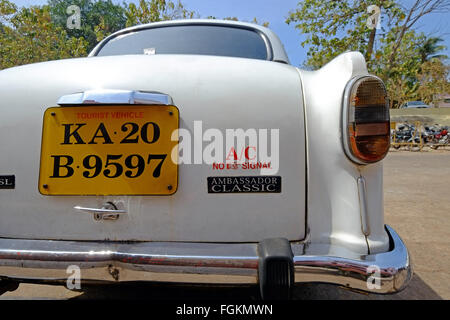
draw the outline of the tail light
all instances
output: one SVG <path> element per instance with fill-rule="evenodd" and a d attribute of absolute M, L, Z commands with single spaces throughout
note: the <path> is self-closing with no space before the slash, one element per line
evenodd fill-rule
<path fill-rule="evenodd" d="M 343 108 L 343 142 L 346 155 L 354 162 L 360 164 L 367 164 L 376 162 L 382 160 L 388 152 L 390 145 L 390 128 L 389 107 L 387 93 L 384 84 L 381 79 L 374 76 L 365 76 L 356 78 L 349 82 L 345 90 Z"/>

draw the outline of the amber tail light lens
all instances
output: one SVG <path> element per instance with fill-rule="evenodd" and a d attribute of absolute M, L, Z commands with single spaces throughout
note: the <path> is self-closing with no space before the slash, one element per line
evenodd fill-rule
<path fill-rule="evenodd" d="M 343 107 L 343 142 L 345 151 L 350 160 L 359 164 L 367 164 L 376 162 L 382 160 L 386 155 L 390 146 L 390 127 L 389 106 L 387 94 L 384 84 L 381 79 L 373 76 L 366 76 L 350 81 L 345 91 Z"/>

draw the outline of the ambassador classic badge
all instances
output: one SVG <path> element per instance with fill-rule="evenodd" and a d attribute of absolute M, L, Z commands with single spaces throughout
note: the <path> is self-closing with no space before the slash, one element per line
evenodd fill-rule
<path fill-rule="evenodd" d="M 246 176 L 224 177 L 219 176 L 219 177 L 207 177 L 208 193 L 281 193 L 281 176 Z"/>

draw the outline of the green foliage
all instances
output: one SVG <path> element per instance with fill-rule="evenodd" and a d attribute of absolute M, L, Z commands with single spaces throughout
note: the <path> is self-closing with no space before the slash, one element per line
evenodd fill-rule
<path fill-rule="evenodd" d="M 126 27 L 147 23 L 167 20 L 192 18 L 196 15 L 194 11 L 187 10 L 180 1 L 176 3 L 164 0 L 140 0 L 138 4 L 132 3 L 126 4 L 125 2 L 121 5 L 115 4 L 110 0 L 49 0 L 49 4 L 52 14 L 52 18 L 55 24 L 64 28 L 66 27 L 68 17 L 67 8 L 72 5 L 78 6 L 81 10 L 81 29 L 72 29 L 67 31 L 70 36 L 85 38 L 89 43 L 87 50 L 91 51 L 99 41 L 111 34 Z"/>
<path fill-rule="evenodd" d="M 443 42 L 443 39 L 436 37 L 429 37 L 431 38 L 426 38 L 423 44 L 422 44 L 420 48 L 420 52 L 422 63 L 423 63 L 432 59 L 436 58 L 441 60 L 449 58 L 445 55 L 439 55 L 438 53 L 446 49 L 447 48 L 443 45 L 438 45 L 439 42 Z"/>
<path fill-rule="evenodd" d="M 421 94 L 421 87 L 426 86 L 426 77 L 420 79 L 419 75 L 422 71 L 423 64 L 433 57 L 447 58 L 437 54 L 446 47 L 437 45 L 441 40 L 437 38 L 429 38 L 422 34 L 417 33 L 412 26 L 424 12 L 417 13 L 420 8 L 424 8 L 426 3 L 417 2 L 415 11 L 406 11 L 399 1 L 389 0 L 348 0 L 336 1 L 306 0 L 299 3 L 297 9 L 289 13 L 286 23 L 295 23 L 295 27 L 307 37 L 300 45 L 308 47 L 307 59 L 303 65 L 309 69 L 318 69 L 341 53 L 348 51 L 360 51 L 366 58 L 369 71 L 380 77 L 385 81 L 391 102 L 391 108 L 410 100 L 418 99 Z M 372 5 L 376 5 L 381 8 L 381 29 L 368 27 L 368 19 L 372 18 L 373 12 L 369 13 L 368 8 Z"/>
<path fill-rule="evenodd" d="M 127 20 L 126 15 L 126 9 L 120 5 L 115 4 L 110 0 L 48 0 L 53 23 L 58 26 L 64 29 L 70 37 L 81 38 L 85 39 L 88 43 L 87 52 L 91 51 L 93 48 L 103 37 L 121 29 L 125 28 Z M 81 18 L 81 29 L 71 29 L 67 28 L 67 21 L 70 15 L 66 9 L 74 4 L 80 8 Z"/>
<path fill-rule="evenodd" d="M 51 20 L 50 11 L 48 6 L 24 8 L 19 9 L 9 1 L 5 0 L 1 0 L 0 5 L 0 20 L 2 23 L 2 28 L 0 32 L 0 69 L 36 62 L 68 58 L 73 57 L 85 56 L 87 43 L 84 39 L 80 38 L 69 37 L 64 29 L 54 25 Z"/>
<path fill-rule="evenodd" d="M 259 24 L 265 27 L 269 27 L 269 22 L 264 22 L 260 23 L 255 16 L 251 22 L 251 23 L 258 24 Z M 221 18 L 222 20 L 237 21 L 242 21 L 244 20 L 240 20 L 236 17 L 224 17 L 226 18 Z M 214 16 L 208 16 L 207 19 L 218 19 Z"/>
<path fill-rule="evenodd" d="M 98 42 L 110 34 L 128 26 L 145 23 L 166 20 L 195 17 L 197 13 L 186 9 L 180 1 L 176 2 L 161 0 L 141 0 L 137 6 L 133 3 L 120 5 L 114 3 L 110 0 L 48 0 L 48 5 L 25 8 L 19 8 L 8 0 L 0 0 L 0 69 L 37 62 L 74 57 L 86 56 Z M 75 12 L 67 11 L 69 7 L 74 5 L 80 8 L 81 19 L 80 28 L 68 28 L 68 19 Z"/>
<path fill-rule="evenodd" d="M 0 0 L 0 19 L 2 19 L 3 21 L 0 20 L 1 23 L 2 21 L 3 23 L 5 18 L 6 19 L 17 11 L 17 6 L 10 2 L 6 0 Z"/>
<path fill-rule="evenodd" d="M 264 27 L 268 28 L 269 26 L 269 22 L 265 21 L 266 22 L 261 22 L 261 23 L 258 21 L 256 17 L 255 16 L 251 22 L 253 23 L 262 25 Z"/>
<path fill-rule="evenodd" d="M 405 33 L 404 38 L 397 50 L 396 57 L 396 62 L 390 66 L 389 58 L 392 54 L 393 46 L 391 44 L 394 36 L 390 34 L 386 37 L 380 40 L 380 48 L 376 51 L 374 60 L 372 64 L 371 72 L 379 76 L 385 82 L 391 103 L 391 107 L 398 106 L 409 100 L 415 100 L 415 92 L 417 91 L 418 83 L 416 76 L 420 69 L 421 63 L 419 52 L 420 48 L 419 44 L 423 42 L 424 35 L 417 35 L 412 31 Z"/>
<path fill-rule="evenodd" d="M 133 26 L 138 24 L 142 24 L 167 20 L 182 19 L 191 19 L 196 17 L 196 13 L 185 8 L 183 4 L 179 1 L 175 3 L 169 0 L 140 0 L 138 6 L 131 2 L 126 11 L 126 26 Z"/>
<path fill-rule="evenodd" d="M 436 105 L 438 101 L 439 95 L 450 92 L 450 84 L 447 79 L 448 79 L 450 68 L 444 64 L 442 60 L 436 57 L 434 57 L 424 62 L 421 66 L 421 70 L 418 75 L 418 79 L 421 85 L 418 87 L 417 94 L 418 98 L 426 103 L 431 103 Z"/>
<path fill-rule="evenodd" d="M 306 40 L 301 43 L 302 47 L 309 46 L 305 66 L 310 67 L 315 69 L 319 68 L 341 53 L 347 51 L 360 51 L 367 57 L 369 40 L 371 32 L 376 29 L 367 28 L 367 22 L 371 15 L 367 10 L 370 5 L 376 5 L 383 8 L 383 15 L 397 22 L 402 21 L 403 13 L 393 0 L 360 0 L 350 1 L 348 0 L 340 1 L 306 0 L 299 3 L 298 7 L 295 11 L 291 11 L 286 21 L 288 24 L 295 23 L 295 27 L 303 34 L 307 36 Z M 384 26 L 381 31 L 385 34 Z"/>

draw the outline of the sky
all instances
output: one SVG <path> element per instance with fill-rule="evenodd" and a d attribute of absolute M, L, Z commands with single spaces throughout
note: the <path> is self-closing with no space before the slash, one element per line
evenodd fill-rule
<path fill-rule="evenodd" d="M 209 16 L 215 16 L 216 18 L 235 17 L 243 21 L 252 21 L 255 16 L 260 23 L 265 22 L 269 22 L 269 28 L 276 33 L 283 43 L 289 57 L 291 64 L 298 66 L 302 65 L 306 58 L 306 54 L 307 48 L 303 48 L 300 43 L 305 40 L 305 36 L 301 35 L 294 25 L 288 25 L 284 22 L 290 11 L 296 8 L 299 0 L 181 0 L 186 8 L 198 12 L 201 18 L 205 18 Z M 447 50 L 443 53 L 450 57 L 450 13 L 434 13 L 423 17 L 417 24 L 417 29 L 428 35 L 443 37 Z M 20 6 L 28 6 L 34 4 L 40 5 L 47 3 L 47 0 L 9 0 Z M 414 0 L 400 0 L 400 3 L 408 8 Z M 112 0 L 116 3 L 122 3 L 124 0 Z M 127 0 L 124 2 L 138 2 L 138 0 Z"/>

